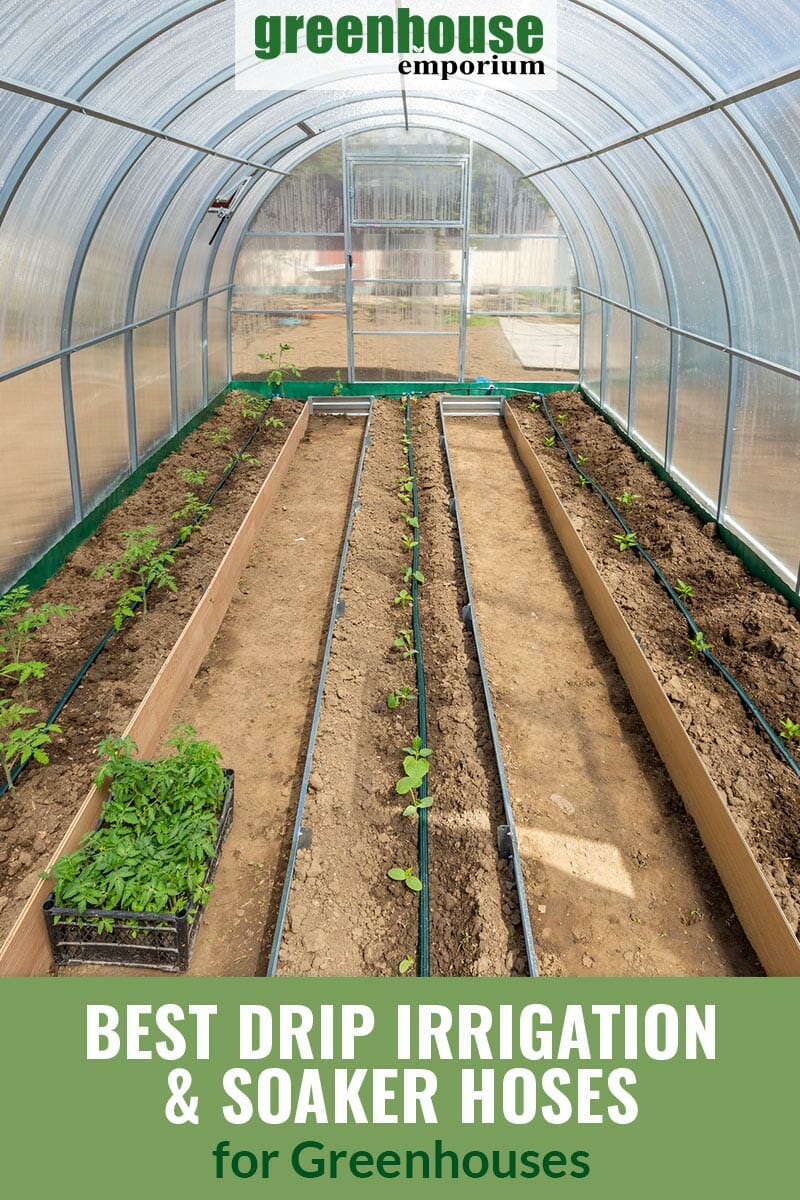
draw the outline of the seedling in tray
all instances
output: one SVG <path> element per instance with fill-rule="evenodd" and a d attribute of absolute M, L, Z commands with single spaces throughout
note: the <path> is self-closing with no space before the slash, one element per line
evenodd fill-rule
<path fill-rule="evenodd" d="M 60 726 L 41 722 L 30 725 L 26 724 L 26 718 L 34 716 L 37 710 L 29 706 L 13 702 L 7 699 L 0 699 L 0 758 L 6 783 L 10 791 L 14 790 L 12 773 L 17 765 L 23 765 L 32 758 L 41 764 L 46 764 L 50 761 L 45 749 L 52 741 L 52 734 L 61 732 Z"/>
<path fill-rule="evenodd" d="M 398 635 L 395 639 L 393 644 L 394 648 L 400 649 L 404 659 L 411 659 L 415 656 L 417 652 L 413 644 L 413 629 L 404 629 L 399 631 Z"/>
<path fill-rule="evenodd" d="M 394 880 L 404 882 L 407 888 L 414 892 L 421 892 L 423 886 L 419 878 L 413 872 L 413 868 L 404 869 L 399 867 L 392 867 L 387 873 L 389 877 Z"/>
<path fill-rule="evenodd" d="M 135 585 L 127 589 L 117 601 L 113 616 L 114 627 L 119 630 L 125 618 L 133 615 L 135 605 L 141 601 L 143 615 L 147 614 L 147 590 L 151 585 L 177 592 L 177 585 L 168 568 L 174 564 L 177 551 L 161 550 L 155 525 L 149 525 L 137 530 L 126 531 L 119 535 L 124 549 L 119 558 L 113 562 L 99 565 L 92 574 L 101 581 L 108 573 L 115 581 L 123 577 L 139 581 Z"/>

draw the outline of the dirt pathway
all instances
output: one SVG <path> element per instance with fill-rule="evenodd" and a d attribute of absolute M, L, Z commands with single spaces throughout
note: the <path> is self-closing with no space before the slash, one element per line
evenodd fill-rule
<path fill-rule="evenodd" d="M 539 502 L 523 474 L 499 419 L 449 420 L 448 433 L 476 603 L 515 812 L 541 969 L 544 974 L 587 975 L 749 975 L 761 972 L 695 830 L 669 780 L 580 593 Z"/>

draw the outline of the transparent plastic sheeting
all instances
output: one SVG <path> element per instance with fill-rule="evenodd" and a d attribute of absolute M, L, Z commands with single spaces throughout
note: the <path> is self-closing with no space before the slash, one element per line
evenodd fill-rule
<path fill-rule="evenodd" d="M 385 159 L 383 188 L 361 196 L 363 217 L 446 220 L 454 210 L 455 172 L 446 167 L 432 192 L 404 188 L 409 148 L 464 157 L 475 142 L 467 232 L 477 282 L 459 336 L 405 339 L 435 375 L 459 370 L 485 374 L 479 359 L 519 368 L 539 355 L 526 312 L 569 313 L 573 265 L 580 286 L 607 299 L 582 296 L 582 381 L 621 424 L 791 583 L 796 583 L 800 550 L 793 536 L 785 459 L 796 457 L 800 313 L 800 117 L 800 81 L 779 78 L 797 68 L 800 14 L 796 0 L 717 0 L 561 0 L 558 89 L 544 93 L 487 93 L 475 83 L 408 78 L 403 105 L 395 75 L 364 76 L 360 98 L 335 87 L 274 95 L 236 92 L 233 77 L 233 0 L 143 0 L 132 6 L 105 0 L 6 0 L 0 32 L 0 77 L 52 93 L 36 100 L 0 87 L 0 121 L 5 132 L 0 191 L 0 456 L 14 455 L 0 476 L 8 519 L 0 536 L 0 589 L 8 583 L 210 396 L 228 372 L 228 295 L 201 302 L 208 290 L 233 284 L 242 235 L 246 230 L 344 236 L 342 136 L 352 157 Z M 348 330 L 340 283 L 320 247 L 287 284 L 284 273 L 254 265 L 253 239 L 241 242 L 242 300 L 281 294 L 296 317 L 233 315 L 238 369 L 246 371 L 247 342 L 289 337 L 307 363 L 332 372 L 348 362 Z M 294 172 L 295 187 L 275 187 L 276 176 L 59 107 L 58 95 L 235 155 Z M 426 254 L 451 282 L 459 282 L 437 228 L 437 243 L 369 245 L 383 281 L 405 251 L 412 283 Z M 401 318 L 411 331 L 448 332 L 454 290 L 443 287 Z M 746 89 L 754 95 L 583 162 L 558 166 Z M 355 337 L 355 369 L 391 372 L 399 351 L 388 339 Z M 212 241 L 218 221 L 206 211 L 218 192 L 247 177 L 249 188 L 232 218 Z M 38 360 L 108 333 L 108 345 L 74 350 L 68 370 Z M 787 375 L 684 336 L 683 329 L 779 366 Z M 44 416 L 51 424 L 46 472 L 28 470 L 42 445 Z M 307 296 L 337 311 L 304 317 Z M 520 186 L 517 176 L 545 167 L 532 186 Z M 556 252 L 548 268 L 546 237 L 555 230 Z M 542 279 L 550 271 L 556 282 L 547 297 Z M 131 320 L 154 322 L 122 333 Z M 478 239 L 498 237 L 494 251 Z"/>

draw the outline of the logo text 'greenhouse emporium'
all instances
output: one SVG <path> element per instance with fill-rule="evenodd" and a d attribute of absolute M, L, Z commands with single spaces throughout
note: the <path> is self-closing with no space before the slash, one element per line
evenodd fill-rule
<path fill-rule="evenodd" d="M 339 10 L 298 12 L 298 0 L 236 0 L 236 89 L 275 92 L 320 87 L 364 93 L 370 90 L 369 75 L 397 77 L 412 87 L 441 88 L 451 80 L 505 89 L 531 87 L 541 90 L 557 87 L 556 37 L 556 0 L 500 0 L 504 10 L 498 13 L 492 4 L 476 0 L 466 13 L 442 13 L 442 0 L 422 0 L 405 6 L 383 0 L 346 2 Z"/>

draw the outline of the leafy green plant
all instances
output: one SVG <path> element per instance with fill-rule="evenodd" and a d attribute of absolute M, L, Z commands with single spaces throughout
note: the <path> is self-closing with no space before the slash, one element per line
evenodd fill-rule
<path fill-rule="evenodd" d="M 694 597 L 693 588 L 689 584 L 677 578 L 676 585 L 676 591 L 683 600 L 688 600 Z"/>
<path fill-rule="evenodd" d="M 422 891 L 423 886 L 419 878 L 413 872 L 413 868 L 404 869 L 399 867 L 392 867 L 387 873 L 392 880 L 401 881 L 413 892 L 417 893 Z"/>
<path fill-rule="evenodd" d="M 625 490 L 621 495 L 616 497 L 617 501 L 627 510 L 630 510 L 633 506 L 635 501 L 641 499 L 640 495 L 630 492 L 632 491 Z"/>
<path fill-rule="evenodd" d="M 192 534 L 198 529 L 200 524 L 208 515 L 212 509 L 211 505 L 200 501 L 196 494 L 190 491 L 185 494 L 183 507 L 172 514 L 172 519 L 183 523 L 179 530 L 180 543 L 185 543 Z"/>
<path fill-rule="evenodd" d="M 688 643 L 690 647 L 689 657 L 693 658 L 711 649 L 711 645 L 706 641 L 703 633 L 698 631 L 693 637 L 688 639 Z"/>
<path fill-rule="evenodd" d="M 415 517 L 406 512 L 403 512 L 402 516 L 407 525 L 414 529 L 419 529 L 419 520 Z"/>
<path fill-rule="evenodd" d="M 529 406 L 529 411 L 534 412 L 538 411 L 540 407 L 539 403 L 533 400 Z"/>
<path fill-rule="evenodd" d="M 405 756 L 403 760 L 404 775 L 396 782 L 395 789 L 398 795 L 408 796 L 410 802 L 402 814 L 411 818 L 421 809 L 429 808 L 433 802 L 432 796 L 420 797 L 419 792 L 424 779 L 428 774 L 431 751 L 423 746 L 420 736 L 416 736 L 412 741 L 411 746 L 404 747 Z"/>
<path fill-rule="evenodd" d="M 27 700 L 27 681 L 32 678 L 41 679 L 46 671 L 46 662 L 26 658 L 28 645 L 53 618 L 61 618 L 76 610 L 74 606 L 45 603 L 35 608 L 29 604 L 30 590 L 26 585 L 18 585 L 0 599 L 0 671 L 0 675 L 11 680 L 20 687 L 23 699 Z"/>
<path fill-rule="evenodd" d="M 266 430 L 269 429 L 281 429 L 285 428 L 285 422 L 277 417 L 267 417 L 262 424 L 262 429 Z"/>
<path fill-rule="evenodd" d="M 559 424 L 563 427 L 567 420 L 567 415 L 563 413 L 559 413 L 557 416 L 557 420 Z"/>
<path fill-rule="evenodd" d="M 800 740 L 800 725 L 789 718 L 785 718 L 781 723 L 781 730 L 780 737 L 786 741 L 791 742 L 796 740 Z"/>
<path fill-rule="evenodd" d="M 587 457 L 584 455 L 577 455 L 576 461 L 579 465 L 583 465 L 587 461 Z"/>
<path fill-rule="evenodd" d="M 423 428 L 422 424 L 415 425 L 417 426 L 412 427 L 414 432 L 422 434 Z"/>
<path fill-rule="evenodd" d="M 406 567 L 404 570 L 404 583 L 408 584 L 413 580 L 424 585 L 425 579 L 424 573 L 420 570 L 415 571 L 410 567 Z"/>
<path fill-rule="evenodd" d="M 398 606 L 411 606 L 413 603 L 413 596 L 405 588 L 401 588 L 398 594 L 394 598 L 394 604 Z"/>
<path fill-rule="evenodd" d="M 543 442 L 544 446 L 549 448 L 554 446 L 556 440 L 555 435 L 550 435 L 543 438 Z"/>
<path fill-rule="evenodd" d="M 133 615 L 135 605 L 141 602 L 143 615 L 147 615 L 147 589 L 151 586 L 177 592 L 177 586 L 169 568 L 174 564 L 177 551 L 161 549 L 155 525 L 149 525 L 137 530 L 125 531 L 119 535 L 124 549 L 117 560 L 98 566 L 92 574 L 100 581 L 108 574 L 116 581 L 122 577 L 138 581 L 127 589 L 118 600 L 114 610 L 113 621 L 115 627 L 118 631 L 124 619 Z"/>
<path fill-rule="evenodd" d="M 413 694 L 413 690 L 408 686 L 403 686 L 395 690 L 389 692 L 387 699 L 387 707 L 391 710 L 397 709 L 402 704 L 406 703 L 409 698 Z"/>
<path fill-rule="evenodd" d="M 202 487 L 208 476 L 208 470 L 194 470 L 190 468 L 180 468 L 177 473 L 186 485 L 190 487 Z"/>
<path fill-rule="evenodd" d="M 406 549 L 411 550 L 418 545 L 418 541 L 414 539 L 409 535 L 404 535 L 402 539 L 403 544 Z"/>
<path fill-rule="evenodd" d="M 223 426 L 215 430 L 211 430 L 207 431 L 207 436 L 214 447 L 218 447 L 228 443 L 231 439 L 232 435 L 228 426 Z"/>
<path fill-rule="evenodd" d="M 98 750 L 105 760 L 96 777 L 97 786 L 110 784 L 109 797 L 104 807 L 102 827 L 85 836 L 78 850 L 61 858 L 52 869 L 56 905 L 79 910 L 98 909 L 158 913 L 177 912 L 188 903 L 204 906 L 211 890 L 204 882 L 208 861 L 214 853 L 218 823 L 226 788 L 225 776 L 219 764 L 221 754 L 215 746 L 197 739 L 191 726 L 176 728 L 166 745 L 175 752 L 148 763 L 136 758 L 136 744 L 129 738 L 106 737 Z M 108 931 L 113 923 L 109 919 L 95 918 Z"/>
<path fill-rule="evenodd" d="M 327 381 L 332 384 L 331 393 L 333 397 L 338 397 L 344 391 L 344 383 L 341 374 L 341 370 L 337 369 L 334 377 Z"/>
<path fill-rule="evenodd" d="M 618 549 L 620 552 L 624 552 L 635 547 L 636 545 L 636 538 L 632 531 L 622 535 L 614 535 L 613 539 L 617 544 Z"/>
<path fill-rule="evenodd" d="M 413 629 L 404 629 L 399 631 L 398 635 L 395 639 L 393 644 L 394 648 L 401 649 L 403 659 L 412 659 L 417 653 L 413 643 Z"/>
<path fill-rule="evenodd" d="M 400 975 L 406 975 L 411 971 L 414 965 L 414 959 L 413 955 L 406 955 L 401 961 L 398 969 Z"/>
<path fill-rule="evenodd" d="M 591 486 L 588 479 L 585 475 L 580 475 L 578 481 L 577 486 L 583 489 Z"/>
<path fill-rule="evenodd" d="M 294 349 L 290 344 L 280 343 L 277 351 L 265 353 L 260 353 L 259 356 L 271 365 L 266 375 L 266 381 L 279 396 L 284 397 L 284 380 L 289 374 L 297 378 L 301 378 L 301 372 L 295 363 L 285 360 L 284 355 Z"/>
<path fill-rule="evenodd" d="M 266 414 L 272 402 L 272 397 L 261 396 L 256 393 L 249 393 L 240 406 L 239 411 L 242 418 L 250 420 L 250 419 L 258 421 Z"/>
<path fill-rule="evenodd" d="M 44 766 L 50 761 L 45 749 L 52 741 L 52 735 L 61 732 L 61 726 L 44 722 L 27 723 L 27 718 L 36 715 L 37 710 L 27 705 L 13 702 L 9 699 L 0 699 L 0 761 L 9 791 L 14 791 L 12 773 L 17 765 L 24 765 L 32 758 Z"/>
<path fill-rule="evenodd" d="M 246 451 L 240 451 L 233 455 L 227 464 L 225 470 L 226 472 L 233 469 L 233 467 L 240 465 L 253 466 L 261 466 L 260 461 L 253 455 Z"/>

